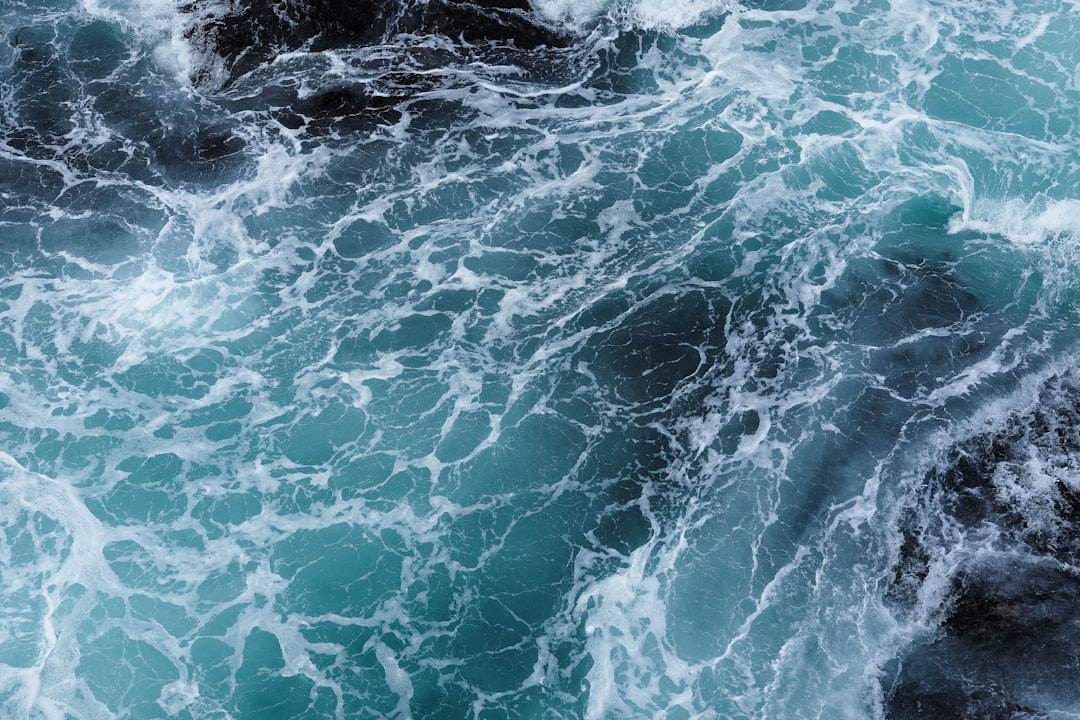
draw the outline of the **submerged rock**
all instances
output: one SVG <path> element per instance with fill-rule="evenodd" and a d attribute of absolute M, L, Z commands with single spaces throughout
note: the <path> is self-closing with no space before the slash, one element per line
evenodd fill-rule
<path fill-rule="evenodd" d="M 935 717 L 1019 720 L 1043 716 L 1055 707 L 1074 706 L 1080 699 L 1075 673 L 1068 671 L 1080 665 L 1080 580 L 1067 571 L 1041 562 L 1015 562 L 999 565 L 993 563 L 966 570 L 954 580 L 950 605 L 939 637 L 913 651 L 904 660 L 891 694 L 887 715 L 890 720 Z"/>
<path fill-rule="evenodd" d="M 951 458 L 926 478 L 924 503 L 905 514 L 902 542 L 890 598 L 900 606 L 914 607 L 921 586 L 928 581 L 947 583 L 937 633 L 902 658 L 888 694 L 886 716 L 892 720 L 931 717 L 1009 719 L 1044 717 L 1063 707 L 1080 706 L 1080 544 L 1080 383 L 1069 375 L 1048 379 L 1035 406 L 1008 416 L 996 430 L 976 437 L 955 450 Z M 932 569 L 933 556 L 943 559 Z"/>
<path fill-rule="evenodd" d="M 219 0 L 191 0 L 179 8 L 192 19 L 184 35 L 208 60 L 192 71 L 195 84 L 227 86 L 241 76 L 285 53 L 300 50 L 317 51 L 391 43 L 399 37 L 436 35 L 472 46 L 497 46 L 528 52 L 544 46 L 563 47 L 569 39 L 541 22 L 525 0 L 433 0 L 426 2 L 387 0 L 238 0 L 223 7 Z"/>
<path fill-rule="evenodd" d="M 180 8 L 190 21 L 184 35 L 195 51 L 196 62 L 190 71 L 192 83 L 213 95 L 230 110 L 264 112 L 286 128 L 321 134 L 351 134 L 399 121 L 403 104 L 455 82 L 455 74 L 469 75 L 481 68 L 492 68 L 540 81 L 553 73 L 552 53 L 567 47 L 570 38 L 546 25 L 524 0 L 277 0 L 234 0 L 226 5 L 219 0 L 191 0 Z"/>

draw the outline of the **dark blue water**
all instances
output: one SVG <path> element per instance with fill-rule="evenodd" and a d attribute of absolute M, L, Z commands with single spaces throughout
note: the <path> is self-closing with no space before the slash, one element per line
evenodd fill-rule
<path fill-rule="evenodd" d="M 886 0 L 535 2 L 532 10 L 411 3 L 392 6 L 368 26 L 349 15 L 318 26 L 318 4 L 79 0 L 4 1 L 0 18 L 0 715 L 17 719 L 554 718 L 1080 718 L 1080 406 L 1077 241 L 1080 234 L 1080 15 L 1070 2 Z"/>

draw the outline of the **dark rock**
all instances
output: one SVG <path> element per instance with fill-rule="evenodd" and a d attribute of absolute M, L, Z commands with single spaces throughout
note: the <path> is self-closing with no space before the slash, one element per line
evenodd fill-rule
<path fill-rule="evenodd" d="M 224 61 L 226 77 L 217 79 L 226 86 L 238 78 L 283 53 L 303 48 L 314 51 L 392 43 L 394 37 L 437 35 L 472 45 L 499 45 L 521 50 L 533 50 L 544 46 L 563 47 L 569 39 L 541 23 L 524 0 L 432 0 L 428 2 L 401 2 L 394 0 L 247 0 L 231 3 L 226 13 L 212 0 L 191 0 L 179 9 L 191 17 L 191 24 L 184 36 L 200 50 L 215 55 Z M 206 85 L 215 81 L 213 67 L 209 64 L 195 71 L 194 83 Z"/>
<path fill-rule="evenodd" d="M 905 513 L 902 525 L 903 540 L 888 598 L 902 608 L 915 606 L 919 587 L 928 575 L 931 549 L 943 543 L 980 544 L 994 537 L 991 553 L 960 553 L 971 558 L 954 571 L 938 634 L 905 655 L 888 691 L 886 715 L 891 720 L 930 717 L 1011 719 L 1045 717 L 1063 707 L 1080 707 L 1080 597 L 1080 580 L 1075 571 L 1080 553 L 1080 489 L 1076 488 L 1080 466 L 1080 384 L 1072 376 L 1050 377 L 1035 404 L 1004 419 L 997 429 L 968 440 L 926 478 L 923 503 Z"/>
<path fill-rule="evenodd" d="M 293 105 L 290 113 L 283 117 L 283 124 L 296 121 L 310 129 L 330 129 L 337 132 L 348 132 L 358 130 L 369 130 L 379 123 L 394 122 L 401 114 L 394 108 L 396 98 L 372 94 L 364 85 L 357 83 L 349 85 L 332 85 L 298 101 Z"/>
<path fill-rule="evenodd" d="M 1062 569 L 1048 566 L 1011 563 L 1002 567 L 981 568 L 964 574 L 954 580 L 954 601 L 944 626 L 949 635 L 1005 650 L 1023 650 L 1025 646 L 1036 643 L 1040 653 L 1046 653 L 1050 647 L 1064 640 L 1068 631 L 1062 627 L 1073 624 L 1080 609 L 1080 581 Z"/>
<path fill-rule="evenodd" d="M 909 514 L 901 529 L 903 538 L 898 559 L 894 567 L 893 582 L 886 591 L 886 597 L 891 601 L 906 607 L 914 605 L 919 589 L 929 574 L 930 557 L 926 547 L 920 540 L 920 534 L 911 525 L 915 522 Z"/>
<path fill-rule="evenodd" d="M 1032 720 L 1040 716 L 1033 711 L 1004 697 L 999 688 L 970 688 L 958 679 L 949 677 L 942 673 L 933 671 L 918 679 L 908 679 L 895 689 L 890 700 L 886 716 L 887 720 Z"/>
<path fill-rule="evenodd" d="M 951 605 L 943 625 L 945 634 L 911 652 L 905 659 L 891 692 L 887 715 L 890 720 L 925 717 L 1018 719 L 1045 716 L 1038 706 L 1048 698 L 1055 702 L 1074 703 L 1078 700 L 1075 675 L 1067 671 L 1080 661 L 1080 632 L 1076 622 L 1080 613 L 1080 580 L 1057 567 L 1016 561 L 1004 565 L 970 568 L 955 579 Z"/>
<path fill-rule="evenodd" d="M 1055 486 L 1060 496 L 1060 500 L 1056 504 L 1062 518 L 1071 524 L 1080 522 L 1080 493 L 1066 484 L 1062 479 L 1055 480 Z"/>
<path fill-rule="evenodd" d="M 444 71 L 470 63 L 517 67 L 531 78 L 545 80 L 556 64 L 546 60 L 548 52 L 567 46 L 569 38 L 546 26 L 524 0 L 277 0 L 235 0 L 224 9 L 218 0 L 191 0 L 180 8 L 191 19 L 185 36 L 205 62 L 192 70 L 193 83 L 211 92 L 232 111 L 266 111 L 285 127 L 313 132 L 351 133 L 398 121 L 398 107 L 447 81 L 453 75 Z M 324 87 L 300 87 L 299 76 L 317 81 L 327 61 L 322 52 L 366 48 L 379 49 L 360 58 L 352 54 L 348 63 L 356 67 L 355 77 L 337 77 Z"/>
<path fill-rule="evenodd" d="M 293 25 L 316 40 L 315 49 L 353 44 L 368 44 L 375 43 L 386 37 L 393 25 L 399 3 L 382 0 L 307 0 L 307 3 L 296 3 L 292 11 L 296 18 Z"/>

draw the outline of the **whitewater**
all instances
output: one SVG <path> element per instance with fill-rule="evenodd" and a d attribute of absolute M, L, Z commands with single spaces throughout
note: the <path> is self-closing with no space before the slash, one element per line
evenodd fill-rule
<path fill-rule="evenodd" d="M 554 0 L 357 2 L 348 15 L 334 1 L 0 0 L 0 705 L 12 720 L 427 718 L 739 719 L 1080 718 L 1080 15 L 1071 0 Z"/>

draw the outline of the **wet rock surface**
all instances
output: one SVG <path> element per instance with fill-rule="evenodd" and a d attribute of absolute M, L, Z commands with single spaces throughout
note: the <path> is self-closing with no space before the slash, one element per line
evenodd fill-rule
<path fill-rule="evenodd" d="M 1080 610 L 1080 581 L 1069 571 L 1046 564 L 1015 563 L 1010 565 L 969 568 L 954 580 L 950 607 L 938 638 L 914 650 L 904 661 L 892 693 L 888 716 L 895 720 L 920 717 L 961 718 L 1024 718 L 1047 717 L 1045 707 L 1077 703 L 1076 679 L 1060 672 L 1062 668 L 1075 668 L 1080 660 L 1080 630 L 1076 621 Z"/>
<path fill-rule="evenodd" d="M 213 95 L 232 112 L 264 112 L 285 128 L 323 135 L 348 136 L 400 121 L 402 105 L 454 83 L 455 74 L 469 74 L 468 67 L 505 68 L 510 74 L 542 81 L 558 64 L 551 57 L 568 46 L 571 38 L 546 25 L 524 0 L 432 0 L 428 1 L 346 0 L 242 0 L 225 5 L 216 0 L 191 0 L 180 8 L 189 21 L 183 34 L 198 58 L 190 72 L 193 85 Z M 310 78 L 321 74 L 325 82 L 312 84 Z"/>
<path fill-rule="evenodd" d="M 938 613 L 938 632 L 902 657 L 888 693 L 887 717 L 893 720 L 930 717 L 1008 719 L 1057 717 L 1054 708 L 1080 706 L 1080 577 L 1080 389 L 1075 378 L 1064 376 L 1048 380 L 1033 408 L 1009 416 L 998 430 L 981 435 L 957 448 L 945 464 L 927 478 L 927 501 L 907 514 L 891 597 L 899 606 L 915 607 L 921 586 L 946 574 L 947 589 Z"/>
<path fill-rule="evenodd" d="M 317 52 L 331 49 L 392 43 L 395 37 L 440 35 L 452 42 L 473 46 L 498 46 L 524 52 L 547 46 L 564 47 L 570 38 L 544 25 L 524 0 L 483 0 L 472 2 L 461 0 L 434 0 L 430 2 L 401 2 L 382 0 L 359 0 L 355 2 L 340 0 L 283 0 L 279 2 L 248 0 L 224 7 L 212 0 L 193 0 L 180 7 L 192 20 L 184 36 L 197 48 L 221 59 L 221 67 L 207 65 L 196 69 L 193 79 L 197 85 L 218 83 L 225 86 L 281 54 L 302 49 Z"/>

